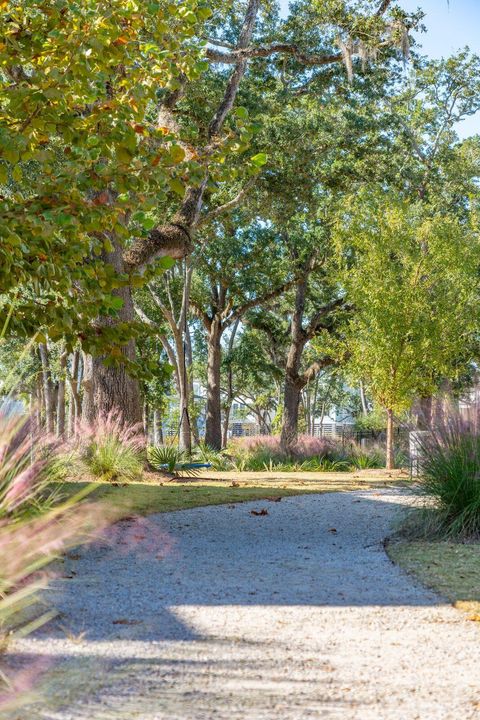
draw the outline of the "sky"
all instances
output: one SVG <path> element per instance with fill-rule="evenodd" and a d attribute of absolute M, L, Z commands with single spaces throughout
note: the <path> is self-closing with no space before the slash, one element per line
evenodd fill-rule
<path fill-rule="evenodd" d="M 423 21 L 427 28 L 427 33 L 417 33 L 417 40 L 421 43 L 423 53 L 433 58 L 437 58 L 450 55 L 459 49 L 468 45 L 473 52 L 480 54 L 480 0 L 426 0 L 398 0 L 401 7 L 408 11 L 414 11 L 420 8 L 427 15 Z M 464 137 L 480 132 L 480 112 L 473 117 L 469 118 L 458 127 L 459 134 Z M 288 0 L 280 0 L 286 13 L 288 9 Z"/>

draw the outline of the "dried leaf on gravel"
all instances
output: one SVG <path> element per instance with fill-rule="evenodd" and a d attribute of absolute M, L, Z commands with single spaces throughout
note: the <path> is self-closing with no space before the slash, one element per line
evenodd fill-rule
<path fill-rule="evenodd" d="M 254 516 L 265 516 L 269 514 L 267 509 L 264 508 L 259 511 L 255 511 L 255 510 L 250 511 L 250 514 Z"/>
<path fill-rule="evenodd" d="M 142 624 L 142 620 L 133 620 L 125 618 L 121 618 L 112 621 L 112 624 L 117 625 L 137 625 Z"/>

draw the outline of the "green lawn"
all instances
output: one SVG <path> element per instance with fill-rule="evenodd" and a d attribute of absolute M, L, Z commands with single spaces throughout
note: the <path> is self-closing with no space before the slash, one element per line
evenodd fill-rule
<path fill-rule="evenodd" d="M 355 473 L 296 473 L 292 477 L 270 473 L 221 473 L 221 479 L 203 477 L 192 480 L 168 480 L 152 474 L 147 475 L 144 482 L 113 485 L 106 483 L 98 483 L 93 489 L 91 497 L 114 505 L 129 513 L 145 515 L 153 513 L 187 509 L 202 506 L 243 502 L 257 500 L 266 500 L 303 494 L 375 488 L 398 483 L 400 477 L 378 472 L 373 474 L 359 472 Z M 70 495 L 85 489 L 86 483 L 75 482 L 64 485 Z"/>
<path fill-rule="evenodd" d="M 442 541 L 406 541 L 400 540 L 390 543 L 388 550 L 390 558 L 408 572 L 416 576 L 422 583 L 438 592 L 460 609 L 467 612 L 472 620 L 480 621 L 480 543 L 465 544 Z"/>

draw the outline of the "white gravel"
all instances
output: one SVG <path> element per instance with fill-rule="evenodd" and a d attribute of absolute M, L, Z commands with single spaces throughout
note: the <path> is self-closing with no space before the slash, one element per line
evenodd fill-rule
<path fill-rule="evenodd" d="M 467 720 L 480 717 L 480 634 L 477 626 L 427 590 L 418 587 L 386 558 L 382 543 L 407 496 L 396 490 L 303 496 L 268 502 L 210 507 L 154 516 L 143 523 L 121 523 L 110 546 L 91 548 L 66 561 L 63 579 L 55 582 L 50 599 L 63 614 L 53 626 L 17 644 L 18 656 L 33 661 L 40 656 L 52 659 L 46 700 L 15 715 L 18 720 L 302 720 L 313 718 L 340 718 L 344 720 Z M 267 507 L 268 516 L 250 514 Z"/>

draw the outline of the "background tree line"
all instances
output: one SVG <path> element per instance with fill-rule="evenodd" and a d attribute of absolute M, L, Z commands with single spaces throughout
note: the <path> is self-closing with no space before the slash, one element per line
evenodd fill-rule
<path fill-rule="evenodd" d="M 115 411 L 129 423 L 142 422 L 156 443 L 162 441 L 162 423 L 172 391 L 177 396 L 180 445 L 189 450 L 198 437 L 194 379 L 206 388 L 206 443 L 217 449 L 225 445 L 232 404 L 240 401 L 265 431 L 281 431 L 283 448 L 293 451 L 300 426 L 313 431 L 312 422 L 345 394 L 345 383 L 363 388 L 369 399 L 387 411 L 391 465 L 393 415 L 409 408 L 416 397 L 428 398 L 445 382 L 459 382 L 474 366 L 477 356 L 479 138 L 458 139 L 457 124 L 480 108 L 479 59 L 465 51 L 441 62 L 429 62 L 417 52 L 411 37 L 423 15 L 405 13 L 398 2 L 299 1 L 284 20 L 273 1 L 152 3 L 115 2 L 62 2 L 8 3 L 2 18 L 0 117 L 0 191 L 2 365 L 4 378 L 18 381 L 48 432 L 73 432 L 78 419 L 94 422 L 97 415 Z"/>

